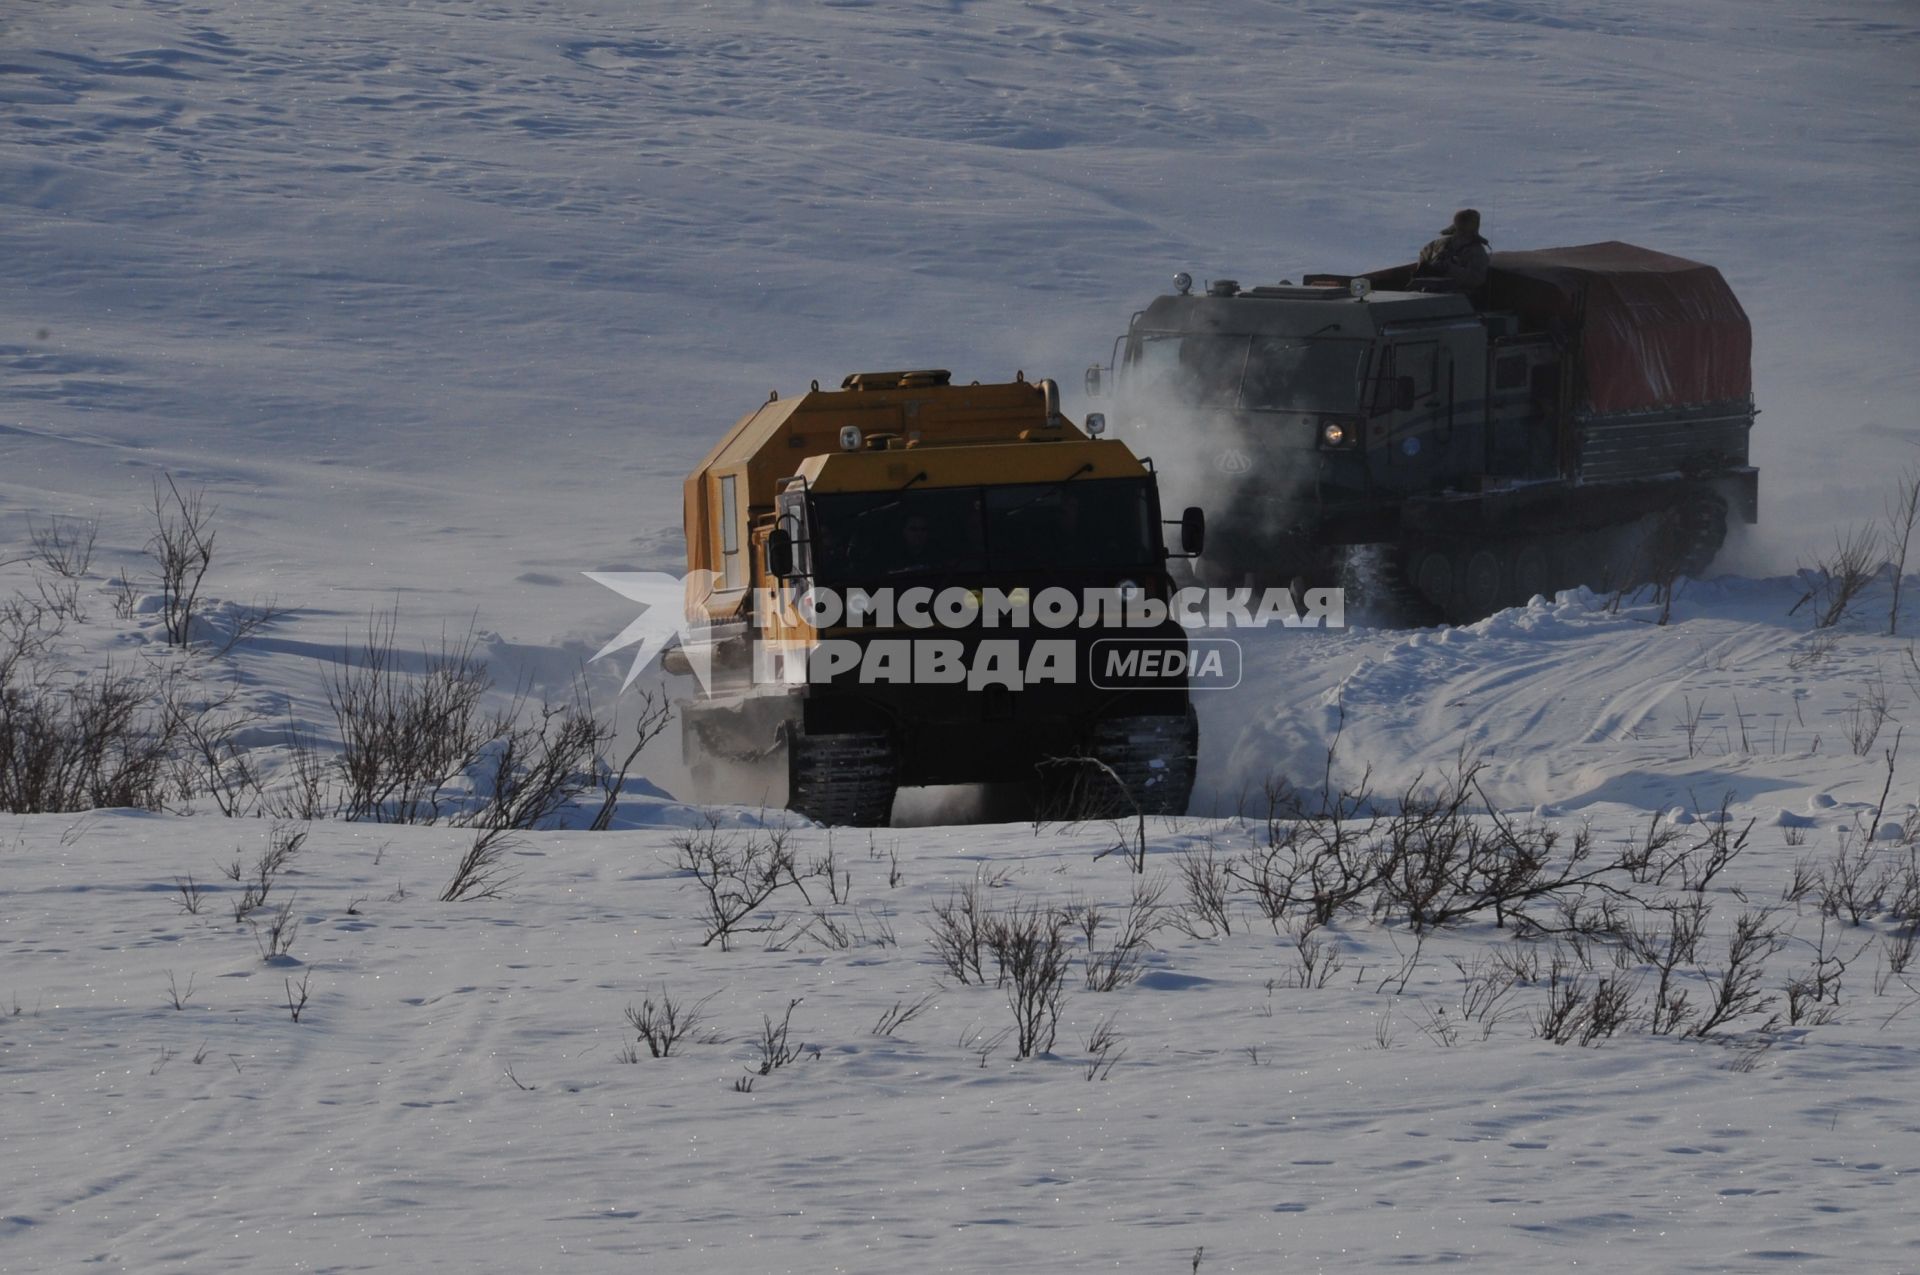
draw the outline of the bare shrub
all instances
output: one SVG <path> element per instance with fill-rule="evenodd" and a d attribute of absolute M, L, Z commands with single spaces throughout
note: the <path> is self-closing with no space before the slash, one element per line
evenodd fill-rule
<path fill-rule="evenodd" d="M 1685 736 L 1687 747 L 1687 755 L 1690 760 L 1697 755 L 1699 742 L 1699 733 L 1707 702 L 1704 697 L 1700 704 L 1696 706 L 1689 697 L 1683 697 L 1683 713 L 1678 727 Z"/>
<path fill-rule="evenodd" d="M 1186 887 L 1187 903 L 1173 922 L 1191 936 L 1201 938 L 1230 935 L 1232 931 L 1232 919 L 1230 906 L 1232 881 L 1229 864 L 1217 857 L 1212 846 L 1208 845 L 1198 850 L 1186 850 L 1179 856 L 1178 871 Z"/>
<path fill-rule="evenodd" d="M 1563 911 L 1585 893 L 1620 894 L 1605 878 L 1618 871 L 1651 872 L 1648 862 L 1671 842 L 1673 833 L 1654 824 L 1642 846 L 1630 846 L 1610 860 L 1596 857 L 1591 829 L 1579 828 L 1569 840 L 1548 823 L 1513 820 L 1495 810 L 1478 787 L 1479 764 L 1463 762 L 1437 786 L 1418 778 L 1408 785 L 1392 813 L 1361 815 L 1373 805 L 1364 776 L 1358 789 L 1322 797 L 1318 808 L 1309 808 L 1284 786 L 1270 785 L 1266 844 L 1213 872 L 1205 855 L 1190 854 L 1182 866 L 1194 902 L 1186 910 L 1199 934 L 1218 932 L 1226 903 L 1217 876 L 1246 891 L 1277 932 L 1286 931 L 1293 910 L 1303 909 L 1312 927 L 1324 926 L 1345 910 L 1366 909 L 1378 921 L 1404 920 L 1417 935 L 1489 913 L 1497 926 L 1515 925 L 1528 933 L 1554 932 L 1552 925 L 1529 914 L 1536 905 Z"/>
<path fill-rule="evenodd" d="M 1420 1025 L 1421 1032 L 1443 1048 L 1451 1048 L 1458 1043 L 1460 1032 L 1459 1024 L 1450 1017 L 1445 1005 L 1422 1004 L 1422 1008 L 1426 1016 L 1426 1022 Z"/>
<path fill-rule="evenodd" d="M 1470 962 L 1449 958 L 1461 977 L 1462 983 L 1458 1004 L 1460 1021 L 1467 1024 L 1480 1024 L 1482 1040 L 1489 1038 L 1496 1027 L 1518 1011 L 1511 1003 L 1520 981 L 1520 973 L 1513 963 L 1487 958 L 1477 958 Z"/>
<path fill-rule="evenodd" d="M 176 1011 L 183 1010 L 189 1001 L 194 987 L 196 976 L 191 973 L 187 987 L 183 990 L 179 988 L 173 971 L 169 970 L 168 975 L 169 986 L 168 993 L 168 1001 Z"/>
<path fill-rule="evenodd" d="M 1078 923 L 1085 939 L 1083 957 L 1088 991 L 1108 992 L 1130 985 L 1139 977 L 1141 961 L 1146 953 L 1152 950 L 1151 936 L 1163 922 L 1158 908 L 1165 888 L 1163 881 L 1136 881 L 1131 899 L 1119 922 L 1113 938 L 1104 949 L 1097 946 L 1097 936 L 1105 920 L 1104 914 L 1094 907 L 1085 907 L 1078 912 Z"/>
<path fill-rule="evenodd" d="M 1831 860 L 1819 873 L 1815 888 L 1822 914 L 1844 919 L 1856 926 L 1879 910 L 1896 879 L 1896 870 L 1879 864 L 1874 843 L 1865 837 L 1856 838 L 1850 830 L 1842 828 L 1838 834 L 1838 846 Z"/>
<path fill-rule="evenodd" d="M 756 1074 L 763 1077 L 797 1059 L 806 1049 L 805 1043 L 790 1043 L 790 1021 L 793 1010 L 802 1003 L 803 997 L 790 1000 L 780 1023 L 776 1026 L 769 1016 L 763 1015 L 763 1031 L 757 1042 L 759 1057 Z"/>
<path fill-rule="evenodd" d="M 1920 938 L 1920 928 L 1910 922 L 1897 929 L 1884 943 L 1884 968 L 1889 976 L 1902 977 L 1911 965 L 1916 951 L 1917 942 Z M 1884 993 L 1884 986 L 1877 986 L 1876 993 Z"/>
<path fill-rule="evenodd" d="M 763 932 L 767 924 L 751 925 L 746 922 L 779 890 L 790 885 L 812 903 L 797 869 L 795 855 L 784 829 L 758 829 L 741 836 L 724 835 L 711 825 L 702 833 L 688 834 L 674 842 L 684 868 L 691 873 L 701 892 L 703 919 L 707 930 L 701 946 L 719 943 L 723 951 L 730 950 L 732 937 L 739 932 Z"/>
<path fill-rule="evenodd" d="M 325 680 L 325 694 L 335 722 L 340 750 L 337 765 L 344 788 L 340 811 L 348 819 L 414 824 L 435 822 L 439 818 L 447 784 L 477 757 L 482 746 L 496 733 L 480 708 L 491 683 L 471 632 L 457 641 L 442 641 L 438 651 L 424 655 L 419 675 L 407 674 L 394 645 L 396 613 L 372 615 L 358 653 L 343 650 Z"/>
<path fill-rule="evenodd" d="M 307 822 L 337 813 L 337 809 L 328 801 L 329 762 L 322 756 L 313 740 L 291 718 L 284 727 L 285 759 L 278 780 L 270 789 L 263 785 L 258 804 L 259 810 L 275 817 Z"/>
<path fill-rule="evenodd" d="M 1881 535 L 1875 527 L 1863 526 L 1836 535 L 1833 549 L 1809 567 L 1801 568 L 1800 575 L 1805 591 L 1788 614 L 1796 613 L 1802 605 L 1809 605 L 1814 629 L 1827 629 L 1836 626 L 1872 580 L 1880 566 Z"/>
<path fill-rule="evenodd" d="M 980 882 L 978 878 L 933 907 L 929 941 L 935 955 L 950 975 L 961 984 L 985 985 L 983 957 L 988 953 L 987 924 L 988 911 L 982 903 Z"/>
<path fill-rule="evenodd" d="M 190 872 L 184 880 L 176 876 L 176 886 L 180 898 L 176 901 L 185 913 L 199 916 L 204 902 L 203 888 L 196 882 Z"/>
<path fill-rule="evenodd" d="M 1830 658 L 1839 641 L 1839 633 L 1833 629 L 1816 630 L 1800 643 L 1788 657 L 1787 663 L 1790 670 L 1799 672 L 1816 667 Z"/>
<path fill-rule="evenodd" d="M 641 692 L 634 711 L 632 724 L 633 738 L 617 767 L 610 764 L 598 767 L 597 780 L 602 793 L 602 800 L 590 824 L 592 831 L 604 831 L 610 827 L 629 772 L 645 748 L 667 729 L 672 720 L 672 708 L 663 686 L 657 694 L 651 690 Z M 606 729 L 604 743 L 618 735 L 619 725 L 617 719 Z"/>
<path fill-rule="evenodd" d="M 1428 793 L 1411 786 L 1382 837 L 1380 886 L 1375 905 L 1376 916 L 1402 915 L 1417 934 L 1491 911 L 1496 926 L 1505 927 L 1509 920 L 1524 920 L 1528 904 L 1562 901 L 1617 869 L 1619 863 L 1594 861 L 1591 831 L 1581 827 L 1563 852 L 1560 832 L 1546 824 L 1507 820 L 1478 792 L 1479 763 L 1459 767 L 1454 778 Z M 1483 828 L 1468 811 L 1469 793 L 1479 795 L 1491 827 Z"/>
<path fill-rule="evenodd" d="M 1890 704 L 1884 680 L 1877 678 L 1870 682 L 1863 683 L 1859 692 L 1852 697 L 1846 716 L 1847 731 L 1853 754 L 1858 757 L 1866 756 L 1873 746 L 1890 712 Z"/>
<path fill-rule="evenodd" d="M 1785 986 L 1787 1005 L 1787 1020 L 1790 1026 L 1816 1026 L 1829 1024 L 1837 1020 L 1842 1001 L 1844 976 L 1849 966 L 1863 954 L 1872 939 L 1865 941 L 1850 954 L 1843 954 L 1837 937 L 1830 936 L 1824 917 L 1809 968 L 1790 976 Z"/>
<path fill-rule="evenodd" d="M 34 557 L 41 566 L 65 579 L 76 580 L 85 576 L 90 569 L 94 555 L 99 526 L 95 520 L 67 518 L 54 514 L 44 526 L 28 521 L 29 535 Z"/>
<path fill-rule="evenodd" d="M 250 881 L 246 882 L 241 892 L 234 896 L 232 908 L 235 924 L 245 923 L 250 913 L 263 904 L 272 883 L 270 878 Z"/>
<path fill-rule="evenodd" d="M 1667 822 L 1665 812 L 1656 812 L 1650 817 L 1647 830 L 1637 841 L 1629 843 L 1618 862 L 1636 883 L 1647 884 L 1661 880 L 1670 863 L 1672 846 L 1680 839 L 1681 833 L 1679 828 Z"/>
<path fill-rule="evenodd" d="M 978 1024 L 971 1024 L 960 1036 L 958 1043 L 959 1047 L 977 1057 L 980 1068 L 984 1069 L 989 1059 L 1013 1032 L 1013 1027 L 1003 1028 L 997 1032 L 989 1034 Z"/>
<path fill-rule="evenodd" d="M 1633 1021 L 1635 1005 L 1635 990 L 1632 983 L 1622 976 L 1600 979 L 1594 992 L 1586 1025 L 1578 1042 L 1583 1046 L 1589 1046 L 1602 1039 L 1610 1037 Z"/>
<path fill-rule="evenodd" d="M 1663 884 L 1669 875 L 1678 874 L 1683 889 L 1695 893 L 1703 893 L 1717 876 L 1722 872 L 1746 849 L 1752 829 L 1757 821 L 1751 817 L 1737 834 L 1733 831 L 1735 824 L 1730 812 L 1733 794 L 1725 793 L 1717 810 L 1707 817 L 1699 841 L 1676 852 L 1664 862 L 1654 876 L 1654 881 Z"/>
<path fill-rule="evenodd" d="M 1682 1034 L 1702 1039 L 1734 1020 L 1766 1012 L 1777 999 L 1760 991 L 1765 960 L 1779 950 L 1782 940 L 1769 910 L 1745 911 L 1737 919 L 1722 969 L 1708 977 L 1708 1002 L 1695 1023 Z M 1779 1018 L 1776 1014 L 1758 1030 L 1769 1031 Z"/>
<path fill-rule="evenodd" d="M 1332 747 L 1328 754 L 1327 785 L 1312 806 L 1281 780 L 1269 780 L 1265 787 L 1267 807 L 1265 844 L 1227 869 L 1238 884 L 1252 891 L 1257 907 L 1278 932 L 1292 907 L 1307 906 L 1314 924 L 1325 925 L 1342 911 L 1355 906 L 1379 884 L 1381 868 L 1378 854 L 1369 839 L 1378 820 L 1360 814 L 1371 805 L 1370 776 L 1363 775 L 1356 788 L 1335 790 L 1332 783 Z"/>
<path fill-rule="evenodd" d="M 993 953 L 1015 1020 L 1017 1056 L 1022 1059 L 1050 1051 L 1056 1037 L 1058 1020 L 1065 998 L 1065 982 L 1071 962 L 1068 934 L 1072 919 L 1065 911 L 1036 904 L 993 915 L 986 924 L 987 945 Z"/>
<path fill-rule="evenodd" d="M 934 993 L 929 993 L 911 1003 L 896 1001 L 892 1007 L 881 1015 L 872 1029 L 872 1036 L 889 1038 L 900 1028 L 915 1018 L 932 1004 L 935 998 Z"/>
<path fill-rule="evenodd" d="M 0 808 L 13 813 L 53 813 L 112 807 L 161 810 L 167 799 L 175 731 L 173 717 L 163 702 L 164 689 L 153 682 L 107 668 L 76 684 L 24 683 L 17 676 L 0 682 Z"/>
<path fill-rule="evenodd" d="M 828 830 L 824 854 L 815 859 L 810 866 L 810 874 L 823 880 L 826 886 L 830 900 L 836 905 L 845 906 L 851 898 L 851 869 L 843 871 L 839 868 L 834 848 L 832 830 Z"/>
<path fill-rule="evenodd" d="M 62 623 L 84 624 L 89 617 L 81 601 L 78 580 L 61 577 L 51 578 L 35 573 L 35 588 L 40 604 L 49 614 Z"/>
<path fill-rule="evenodd" d="M 1600 977 L 1590 982 L 1556 960 L 1549 974 L 1548 1003 L 1535 1017 L 1535 1035 L 1552 1043 L 1591 1046 L 1614 1035 L 1633 1020 L 1635 995 L 1632 983 L 1623 977 Z"/>
<path fill-rule="evenodd" d="M 153 486 L 154 531 L 146 547 L 158 570 L 162 602 L 161 617 L 168 646 L 184 647 L 191 641 L 193 620 L 202 583 L 210 566 L 216 536 L 210 524 L 214 510 L 206 504 L 204 491 L 196 487 L 183 494 L 169 474 L 164 476 L 165 492 L 157 479 Z"/>
<path fill-rule="evenodd" d="M 135 582 L 129 575 L 122 575 L 109 582 L 110 594 L 115 618 L 124 621 L 132 620 L 136 613 L 139 600 L 139 591 Z"/>
<path fill-rule="evenodd" d="M 1110 1014 L 1094 1026 L 1083 1042 L 1087 1055 L 1084 1071 L 1087 1081 L 1107 1080 L 1114 1066 L 1125 1056 L 1124 1038 L 1115 1029 L 1114 1025 L 1117 1014 Z"/>
<path fill-rule="evenodd" d="M 326 677 L 325 691 L 340 747 L 330 769 L 340 788 L 331 810 L 347 819 L 414 824 L 449 822 L 481 829 L 489 842 L 551 822 L 591 786 L 611 784 L 593 824 L 605 827 L 626 770 L 607 774 L 598 752 L 612 734 L 596 717 L 582 686 L 567 703 L 532 702 L 522 693 L 496 712 L 482 709 L 492 683 L 472 632 L 419 656 L 416 672 L 395 648 L 395 613 L 374 614 L 358 649 L 342 651 Z M 284 797 L 273 809 L 304 811 L 323 804 L 327 772 L 306 740 L 290 739 L 295 780 L 291 798 Z M 628 764 L 664 722 L 642 726 L 642 736 L 626 759 Z"/>
<path fill-rule="evenodd" d="M 1319 935 L 1322 927 L 1312 915 L 1302 917 L 1290 930 L 1294 943 L 1294 964 L 1279 981 L 1281 985 L 1302 989 L 1322 989 L 1345 965 L 1335 947 Z"/>
<path fill-rule="evenodd" d="M 276 821 L 270 828 L 267 845 L 258 864 L 257 873 L 263 877 L 275 877 L 286 869 L 308 839 L 310 828 L 290 822 Z"/>
<path fill-rule="evenodd" d="M 16 674 L 33 661 L 44 655 L 65 629 L 65 621 L 51 612 L 43 604 L 16 592 L 10 597 L 0 601 L 0 689 L 19 683 Z"/>
<path fill-rule="evenodd" d="M 1688 990 L 1681 985 L 1677 973 L 1681 965 L 1696 962 L 1699 944 L 1711 913 L 1711 905 L 1699 894 L 1690 899 L 1650 904 L 1648 910 L 1654 920 L 1634 926 L 1628 932 L 1629 947 L 1640 960 L 1653 968 L 1655 981 L 1647 1028 L 1654 1034 L 1668 1035 L 1683 1031 L 1696 1012 L 1689 1002 Z"/>
<path fill-rule="evenodd" d="M 1112 766 L 1093 756 L 1048 757 L 1037 766 L 1048 795 L 1035 820 L 1056 819 L 1075 821 L 1090 819 L 1122 819 L 1130 816 L 1135 822 L 1135 835 L 1131 846 L 1123 840 L 1115 849 L 1124 851 L 1131 870 L 1144 875 L 1147 845 L 1145 808 Z"/>
<path fill-rule="evenodd" d="M 645 1044 L 652 1058 L 668 1058 L 677 1044 L 694 1033 L 704 1021 L 704 1011 L 712 995 L 691 1004 L 677 1001 L 662 987 L 657 1000 L 651 995 L 644 997 L 639 1007 L 629 1005 L 625 1012 L 626 1019 L 637 1034 L 638 1042 Z"/>
<path fill-rule="evenodd" d="M 594 782 L 595 762 L 604 731 L 583 699 L 564 705 L 541 704 L 524 718 L 520 701 L 490 724 L 490 738 L 463 769 L 474 775 L 480 798 L 478 806 L 456 816 L 454 821 L 495 833 L 531 830 L 552 820 Z"/>
<path fill-rule="evenodd" d="M 500 898 L 518 876 L 505 867 L 505 858 L 520 842 L 509 830 L 502 828 L 481 828 L 457 862 L 453 875 L 439 897 L 440 902 L 456 902 Z"/>
<path fill-rule="evenodd" d="M 257 812 L 263 805 L 264 779 L 250 751 L 240 742 L 258 723 L 249 713 L 229 711 L 237 696 L 232 691 L 210 702 L 193 705 L 178 702 L 169 707 L 173 717 L 171 724 L 177 743 L 172 761 L 176 785 L 184 799 L 199 795 L 211 798 L 222 815 L 233 817 Z"/>
<path fill-rule="evenodd" d="M 1920 521 L 1920 468 L 1909 468 L 1903 473 L 1894 492 L 1888 497 L 1885 508 L 1886 542 L 1891 551 L 1891 593 L 1888 634 L 1897 636 L 1901 590 L 1911 542 L 1916 523 Z"/>
<path fill-rule="evenodd" d="M 300 922 L 292 916 L 293 899 L 289 897 L 273 912 L 264 928 L 254 919 L 248 920 L 263 961 L 271 963 L 287 956 L 298 931 Z"/>
<path fill-rule="evenodd" d="M 816 908 L 811 917 L 795 932 L 787 932 L 785 923 L 769 928 L 768 950 L 782 951 L 800 940 L 810 938 L 831 950 L 842 951 L 868 946 L 889 947 L 897 946 L 897 937 L 887 916 L 875 909 L 855 910 L 839 915 L 824 908 Z"/>
<path fill-rule="evenodd" d="M 288 1007 L 292 1021 L 298 1023 L 309 998 L 309 985 L 311 970 L 303 972 L 302 982 L 296 988 L 291 982 L 290 978 L 284 980 Z"/>

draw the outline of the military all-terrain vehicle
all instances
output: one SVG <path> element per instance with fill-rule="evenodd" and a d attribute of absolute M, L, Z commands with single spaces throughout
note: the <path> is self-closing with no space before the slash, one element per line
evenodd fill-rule
<path fill-rule="evenodd" d="M 1249 287 L 1218 279 L 1194 294 L 1188 276 L 1133 317 L 1110 366 L 1089 369 L 1088 391 L 1099 395 L 1113 373 L 1115 436 L 1152 439 L 1163 451 L 1169 484 L 1205 492 L 1214 530 L 1203 579 L 1324 586 L 1338 580 L 1348 549 L 1371 545 L 1373 580 L 1415 619 L 1464 622 L 1576 583 L 1601 588 L 1701 574 L 1722 545 L 1729 517 L 1757 521 L 1757 473 L 1747 460 L 1752 420 L 1750 324 L 1716 268 L 1619 242 L 1531 251 L 1492 253 L 1488 281 L 1470 294 L 1423 291 L 1411 265 L 1364 275 L 1307 275 L 1300 284 Z"/>
<path fill-rule="evenodd" d="M 1193 784 L 1197 731 L 1184 661 L 1186 632 L 1171 618 L 1148 628 L 1117 623 L 1122 608 L 1096 606 L 1059 628 L 1059 599 L 1169 599 L 1169 559 L 1154 472 L 1123 443 L 1090 435 L 1063 416 L 1054 382 L 955 385 L 945 370 L 853 374 L 839 388 L 770 400 L 739 421 L 685 482 L 689 630 L 675 664 L 704 671 L 707 693 L 681 705 L 685 754 L 703 799 L 781 804 L 828 824 L 885 825 L 899 786 L 1023 783 L 1040 811 L 1070 795 L 1100 792 L 1146 811 L 1183 813 Z M 1198 553 L 1206 528 L 1197 508 L 1180 519 L 1183 552 Z M 1136 658 L 1095 667 L 1117 649 Z"/>

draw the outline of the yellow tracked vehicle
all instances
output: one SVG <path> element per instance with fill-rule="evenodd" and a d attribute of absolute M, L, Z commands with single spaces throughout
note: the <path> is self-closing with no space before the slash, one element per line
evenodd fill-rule
<path fill-rule="evenodd" d="M 1041 813 L 1053 807 L 1184 812 L 1193 783 L 1198 728 L 1189 695 L 1186 634 L 1164 605 L 1173 594 L 1154 471 L 1124 444 L 1081 429 L 1062 415 L 1053 382 L 954 385 L 945 370 L 853 374 L 837 389 L 771 399 L 740 420 L 685 482 L 688 633 L 676 663 L 702 673 L 703 693 L 681 705 L 685 754 L 701 800 L 777 803 L 828 824 L 886 825 L 900 786 L 1020 784 Z M 1182 552 L 1199 553 L 1205 526 L 1197 508 L 1179 519 Z"/>

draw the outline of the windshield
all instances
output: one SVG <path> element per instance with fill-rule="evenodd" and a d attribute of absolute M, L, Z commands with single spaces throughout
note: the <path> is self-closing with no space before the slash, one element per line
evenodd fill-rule
<path fill-rule="evenodd" d="M 1368 344 L 1362 341 L 1289 338 L 1255 338 L 1241 389 L 1241 406 L 1247 410 L 1353 411 L 1359 401 L 1361 365 Z"/>
<path fill-rule="evenodd" d="M 1179 402 L 1203 406 L 1233 407 L 1246 361 L 1249 339 L 1243 336 L 1173 335 L 1144 337 L 1139 346 L 1135 368 L 1139 384 L 1151 393 L 1167 395 Z"/>
<path fill-rule="evenodd" d="M 1294 337 L 1256 337 L 1201 334 L 1143 335 L 1134 360 L 1133 375 L 1148 393 L 1170 395 L 1176 402 L 1205 407 L 1234 407 L 1250 411 L 1352 412 L 1359 400 L 1361 367 L 1367 348 L 1365 341 Z"/>
<path fill-rule="evenodd" d="M 808 525 L 814 574 L 827 582 L 922 574 L 979 574 L 1039 569 L 1139 569 L 1158 562 L 1159 546 L 1148 484 L 1137 480 L 1080 480 L 1040 484 L 814 495 Z"/>

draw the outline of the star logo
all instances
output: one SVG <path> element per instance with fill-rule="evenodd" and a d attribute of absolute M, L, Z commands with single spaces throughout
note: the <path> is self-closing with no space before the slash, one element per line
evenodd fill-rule
<path fill-rule="evenodd" d="M 681 578 L 662 572 L 582 572 L 587 578 L 641 605 L 641 614 L 596 653 L 589 663 L 631 647 L 636 649 L 621 688 L 623 692 L 670 646 L 678 640 L 703 691 L 710 689 L 711 653 L 706 643 L 686 643 L 691 627 L 686 616 L 686 601 L 690 590 L 705 593 L 717 577 L 712 571 L 700 571 Z"/>

